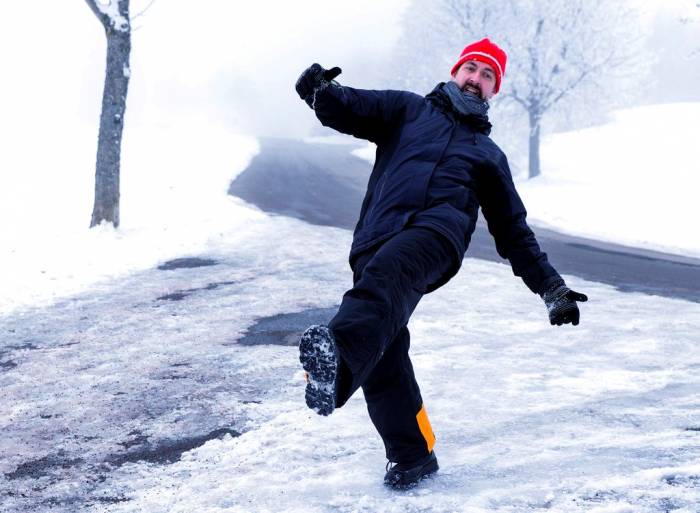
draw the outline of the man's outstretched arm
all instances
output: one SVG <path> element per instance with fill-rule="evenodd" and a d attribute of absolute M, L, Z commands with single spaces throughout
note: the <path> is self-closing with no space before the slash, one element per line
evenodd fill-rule
<path fill-rule="evenodd" d="M 403 91 L 385 90 L 364 90 L 341 85 L 333 79 L 341 73 L 341 69 L 337 67 L 327 70 L 315 63 L 302 73 L 297 82 L 295 88 L 300 97 L 311 107 L 322 124 L 343 133 L 379 144 L 389 136 L 396 120 L 396 115 L 411 94 Z"/>
<path fill-rule="evenodd" d="M 545 303 L 551 325 L 559 325 L 570 323 L 575 325 L 579 324 L 580 314 L 577 303 L 587 301 L 587 296 L 569 289 L 562 278 L 549 262 L 546 253 L 542 252 L 532 231 L 526 221 L 527 212 L 521 199 L 515 188 L 505 155 L 493 174 L 485 178 L 479 200 L 490 231 L 496 243 L 496 249 L 500 256 L 509 260 L 515 275 L 521 277 L 530 290 L 540 295 Z"/>

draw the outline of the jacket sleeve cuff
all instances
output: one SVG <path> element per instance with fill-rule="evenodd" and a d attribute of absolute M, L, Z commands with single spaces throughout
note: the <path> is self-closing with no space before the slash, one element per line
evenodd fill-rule
<path fill-rule="evenodd" d="M 558 275 L 553 276 L 542 281 L 537 291 L 538 294 L 542 297 L 544 297 L 544 294 L 549 290 L 566 284 L 562 277 Z"/>

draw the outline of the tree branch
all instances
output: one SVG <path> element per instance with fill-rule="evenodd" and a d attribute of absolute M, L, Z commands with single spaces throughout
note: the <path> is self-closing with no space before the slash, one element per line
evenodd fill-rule
<path fill-rule="evenodd" d="M 95 15 L 105 28 L 109 27 L 110 21 L 108 16 L 100 10 L 96 3 L 98 0 L 85 0 L 89 7 Z"/>
<path fill-rule="evenodd" d="M 582 80 L 588 76 L 593 69 L 589 68 L 581 72 L 581 73 L 577 78 L 566 87 L 562 89 L 558 95 L 552 99 L 543 103 L 542 110 L 543 112 L 549 109 L 559 101 L 567 94 L 574 89 L 580 84 Z"/>
<path fill-rule="evenodd" d="M 154 3 L 155 1 L 156 0 L 151 0 L 147 6 L 145 8 L 135 15 L 131 17 L 131 21 L 135 20 L 146 13 Z"/>
<path fill-rule="evenodd" d="M 523 107 L 527 112 L 529 109 L 529 104 L 518 92 L 515 86 L 512 86 L 509 92 L 504 95 L 506 97 L 511 98 Z"/>

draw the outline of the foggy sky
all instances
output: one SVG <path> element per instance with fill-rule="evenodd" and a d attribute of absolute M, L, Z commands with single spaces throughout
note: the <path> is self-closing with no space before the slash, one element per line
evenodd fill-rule
<path fill-rule="evenodd" d="M 152 7 L 134 22 L 135 31 L 132 36 L 131 75 L 125 121 L 127 130 L 130 123 L 176 123 L 194 119 L 235 125 L 246 133 L 305 136 L 314 122 L 308 108 L 295 94 L 294 85 L 299 74 L 314 61 L 328 67 L 340 65 L 346 82 L 361 84 L 386 59 L 399 34 L 399 16 L 407 0 L 362 0 L 351 2 L 308 0 L 301 2 L 264 2 L 201 0 L 195 3 L 185 0 L 156 0 Z M 0 35 L 0 45 L 3 49 L 3 79 L 0 83 L 0 107 L 3 113 L 3 130 L 13 131 L 13 124 L 19 123 L 40 131 L 46 124 L 68 119 L 97 126 L 103 86 L 106 46 L 103 28 L 84 2 L 41 0 L 37 2 L 12 2 L 8 15 L 12 21 Z M 147 2 L 143 0 L 131 0 L 132 15 L 141 11 Z"/>
<path fill-rule="evenodd" d="M 230 126 L 255 135 L 304 136 L 318 125 L 307 106 L 295 95 L 293 86 L 300 72 L 313 62 L 344 68 L 339 82 L 358 87 L 392 87 L 386 65 L 400 33 L 400 16 L 409 4 L 408 0 L 365 0 L 350 2 L 307 0 L 300 2 L 277 2 L 157 0 L 145 15 L 135 20 L 131 64 L 132 70 L 125 125 L 186 123 L 191 120 Z M 3 112 L 2 129 L 5 138 L 30 133 L 45 137 L 68 120 L 92 125 L 97 129 L 104 76 L 105 40 L 102 27 L 84 2 L 40 0 L 33 2 L 13 2 L 5 13 L 9 22 L 0 35 L 0 45 L 3 49 L 3 79 L 0 83 L 0 108 Z M 676 0 L 652 5 L 655 13 L 662 4 L 665 14 L 650 26 L 656 31 L 650 42 L 650 53 L 659 52 L 663 58 L 645 103 L 681 100 L 698 101 L 699 55 L 693 61 L 668 49 L 700 39 L 700 20 L 679 29 L 675 22 L 680 12 L 700 11 L 692 0 Z M 132 0 L 132 15 L 146 6 L 146 0 Z"/>

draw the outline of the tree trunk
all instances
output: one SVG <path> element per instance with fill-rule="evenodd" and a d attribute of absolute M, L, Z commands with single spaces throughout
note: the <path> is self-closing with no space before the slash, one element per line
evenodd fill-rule
<path fill-rule="evenodd" d="M 540 127 L 541 113 L 535 111 L 531 108 L 529 112 L 529 147 L 528 178 L 533 178 L 540 175 Z"/>
<path fill-rule="evenodd" d="M 95 197 L 90 228 L 104 221 L 111 222 L 115 228 L 119 226 L 120 164 L 121 144 L 127 93 L 130 72 L 129 61 L 131 47 L 130 27 L 120 30 L 106 24 L 107 48 L 107 62 L 99 130 L 95 182 Z M 128 20 L 128 2 L 121 0 L 119 4 L 126 4 L 125 13 L 121 10 Z"/>

